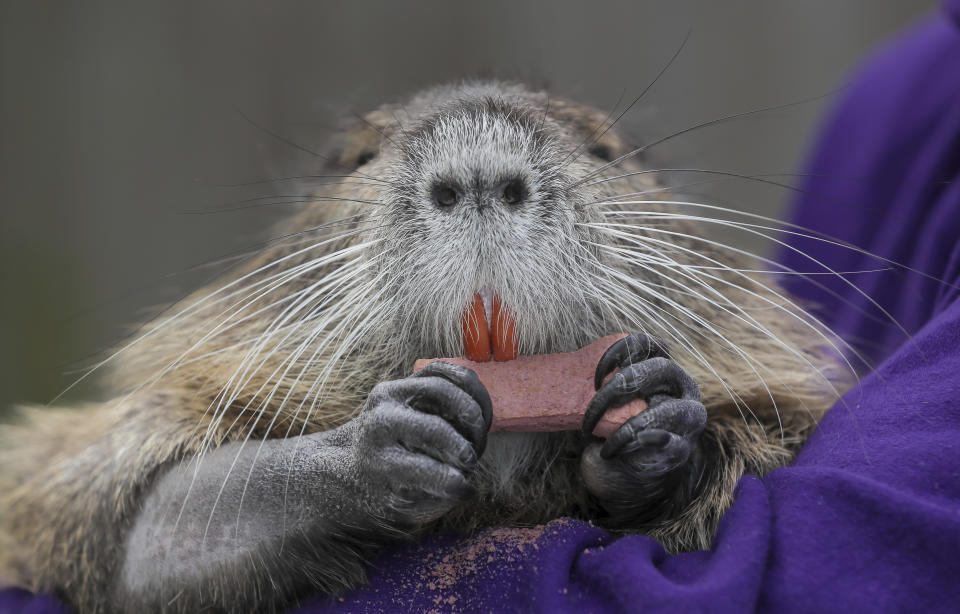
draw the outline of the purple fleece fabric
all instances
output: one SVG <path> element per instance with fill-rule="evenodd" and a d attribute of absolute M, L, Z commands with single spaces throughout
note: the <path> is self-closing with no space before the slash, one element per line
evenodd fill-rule
<path fill-rule="evenodd" d="M 467 540 L 439 538 L 397 550 L 375 562 L 371 585 L 340 600 L 316 598 L 297 610 L 300 614 L 384 612 L 543 612 L 551 614 L 597 612 L 861 612 L 960 611 L 960 242 L 960 182 L 951 183 L 960 176 L 960 0 L 945 2 L 947 16 L 926 21 L 880 51 L 847 90 L 815 150 L 795 218 L 799 225 L 842 239 L 944 281 L 902 272 L 859 274 L 850 278 L 914 335 L 911 341 L 895 326 L 884 322 L 866 299 L 839 281 L 826 281 L 836 296 L 799 284 L 794 291 L 820 303 L 824 317 L 839 333 L 854 337 L 879 367 L 828 413 L 794 464 L 762 478 L 747 476 L 740 481 L 734 505 L 723 520 L 711 550 L 668 557 L 656 542 L 641 535 L 616 539 L 587 523 L 561 519 L 541 529 L 489 530 Z M 792 243 L 838 271 L 878 268 L 875 261 L 847 250 L 830 249 L 825 243 L 794 239 Z M 51 599 L 9 589 L 0 593 L 0 613 L 58 613 Z M 815 271 L 816 265 L 790 251 L 782 261 L 800 271 Z"/>
<path fill-rule="evenodd" d="M 900 270 L 850 274 L 845 277 L 878 303 L 874 305 L 842 279 L 821 275 L 816 278 L 834 295 L 805 283 L 792 284 L 795 293 L 820 303 L 819 315 L 876 364 L 904 342 L 907 336 L 884 315 L 884 310 L 895 316 L 904 329 L 913 335 L 957 298 L 957 289 L 936 280 L 956 280 L 960 274 L 960 263 L 956 249 L 960 219 L 960 182 L 956 181 L 960 164 L 960 0 L 951 0 L 946 7 L 953 20 L 944 17 L 927 21 L 880 51 L 860 74 L 824 128 L 824 136 L 808 169 L 809 174 L 793 222 L 836 238 L 930 276 Z M 818 241 L 794 239 L 792 244 L 840 272 L 869 270 L 887 266 L 885 262 L 853 250 Z M 796 251 L 789 251 L 780 260 L 785 266 L 804 272 L 825 270 Z"/>

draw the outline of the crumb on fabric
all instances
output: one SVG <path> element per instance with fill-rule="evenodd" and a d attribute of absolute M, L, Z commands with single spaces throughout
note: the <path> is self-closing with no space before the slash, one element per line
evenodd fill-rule
<path fill-rule="evenodd" d="M 428 581 L 427 587 L 432 590 L 442 590 L 450 588 L 464 577 L 476 574 L 482 564 L 492 564 L 498 555 L 510 562 L 516 561 L 515 553 L 523 553 L 526 546 L 531 545 L 544 534 L 544 526 L 529 528 L 499 528 L 483 530 L 460 543 L 455 549 L 438 560 L 432 559 L 422 572 Z"/>
<path fill-rule="evenodd" d="M 433 594 L 431 602 L 446 612 L 461 611 L 473 611 L 471 605 L 458 590 L 458 584 L 474 576 L 486 566 L 494 564 L 498 560 L 513 563 L 523 559 L 526 552 L 541 550 L 537 542 L 545 535 L 557 535 L 562 524 L 569 521 L 560 518 L 547 524 L 528 528 L 492 528 L 479 531 L 470 537 L 460 541 L 444 554 L 428 553 L 415 581 L 417 587 L 424 587 Z M 522 562 L 516 569 L 523 569 Z M 534 564 L 534 572 L 539 568 Z"/>
<path fill-rule="evenodd" d="M 541 538 L 559 535 L 563 526 L 573 521 L 569 519 L 559 519 L 540 526 L 525 528 L 487 528 L 440 548 L 433 546 L 418 546 L 422 563 L 406 577 L 387 580 L 393 589 L 392 605 L 400 611 L 423 611 L 427 613 L 444 614 L 479 612 L 482 606 L 473 599 L 474 578 L 484 582 L 503 572 L 523 571 L 525 567 L 537 574 L 540 562 L 535 558 L 541 549 L 537 543 Z M 484 573 L 489 566 L 493 569 Z"/>

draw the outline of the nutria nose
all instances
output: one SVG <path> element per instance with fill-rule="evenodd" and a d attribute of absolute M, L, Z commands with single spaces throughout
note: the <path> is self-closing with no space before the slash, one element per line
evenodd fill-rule
<path fill-rule="evenodd" d="M 489 187 L 479 186 L 471 191 L 470 199 L 475 200 L 478 208 L 483 209 L 498 203 L 512 208 L 523 204 L 529 193 L 526 183 L 521 178 L 514 178 Z M 438 208 L 447 210 L 462 202 L 465 198 L 462 190 L 453 183 L 447 182 L 436 182 L 431 189 L 431 194 L 433 202 Z"/>

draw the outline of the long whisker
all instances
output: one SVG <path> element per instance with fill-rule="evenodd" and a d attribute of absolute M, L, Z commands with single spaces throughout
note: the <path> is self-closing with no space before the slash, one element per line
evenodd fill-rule
<path fill-rule="evenodd" d="M 254 372 L 260 367 L 252 368 L 248 364 L 255 357 L 261 355 L 261 350 L 273 334 L 306 306 L 318 296 L 323 296 L 321 303 L 313 309 L 319 310 L 339 296 L 343 289 L 341 285 L 346 278 L 346 289 L 360 281 L 356 272 L 348 267 L 341 267 L 336 274 L 327 276 L 296 294 L 298 296 L 303 295 L 296 302 L 284 309 L 258 338 L 257 344 L 247 352 L 247 356 L 243 359 L 223 387 L 223 398 L 217 403 L 224 410 L 229 407 L 246 384 L 245 373 Z M 286 339 L 299 329 L 294 326 L 273 350 L 274 352 L 281 347 Z M 219 426 L 219 418 L 207 428 L 210 433 Z M 262 358 L 260 366 L 264 365 L 273 351 Z M 368 262 L 361 266 L 369 266 Z M 257 392 L 251 399 L 256 398 Z M 246 407 L 241 412 L 245 411 Z"/>
<path fill-rule="evenodd" d="M 828 272 L 833 274 L 856 292 L 862 296 L 902 332 L 908 341 L 913 338 L 899 321 L 876 301 L 848 279 L 819 260 L 783 241 L 757 230 L 757 228 L 797 235 L 814 240 L 845 247 L 844 245 L 818 237 L 771 227 L 706 217 L 661 212 L 634 213 L 655 218 L 659 216 L 671 219 L 685 219 L 730 227 L 764 238 L 802 256 Z M 732 251 L 755 258 L 777 267 L 783 267 L 783 265 L 743 250 L 737 249 L 727 245 L 696 237 L 698 239 Z M 886 261 L 896 265 L 897 263 L 878 256 L 878 259 Z M 678 236 L 683 233 L 671 233 Z"/>
<path fill-rule="evenodd" d="M 831 333 L 831 339 L 835 338 L 842 342 L 845 348 L 854 356 L 864 364 L 869 366 L 869 361 L 853 347 L 848 344 L 838 336 Z M 847 367 L 858 382 L 860 380 L 856 376 L 856 371 L 850 363 L 846 356 L 846 353 L 842 352 L 831 342 L 829 344 L 834 350 L 844 361 Z M 698 237 L 687 237 L 692 238 L 709 243 L 718 247 L 728 249 L 735 251 L 743 251 Z M 845 407 L 849 407 L 845 397 L 840 397 L 840 401 Z M 805 313 L 802 309 L 791 303 L 794 308 L 800 313 Z M 818 322 L 816 319 L 811 317 L 812 322 Z M 829 332 L 829 328 L 825 327 L 823 329 Z M 679 233 L 673 233 L 668 232 L 666 233 L 676 235 Z M 758 256 L 753 256 L 759 259 L 763 259 Z M 680 236 L 686 236 L 681 233 Z M 669 245 L 676 247 L 672 244 Z"/>
<path fill-rule="evenodd" d="M 576 148 L 561 161 L 560 169 L 565 168 L 568 164 L 577 161 L 582 154 L 581 149 L 588 150 L 590 146 L 597 142 L 623 118 L 654 86 L 671 67 L 687 45 L 692 33 L 692 27 L 686 33 L 680 44 L 668 61 L 647 85 L 613 121 L 609 122 L 610 117 L 619 104 L 619 100 L 605 120 L 600 124 L 594 130 L 581 145 Z M 602 128 L 601 132 L 595 133 Z"/>
<path fill-rule="evenodd" d="M 48 404 L 53 404 L 86 379 L 125 352 L 151 338 L 190 315 L 214 302 L 218 302 L 244 291 L 244 283 L 270 269 L 278 267 L 285 262 L 299 257 L 308 252 L 325 246 L 334 241 L 364 232 L 369 229 L 357 229 L 345 231 L 332 235 L 326 239 L 281 257 L 243 275 L 206 295 L 201 299 L 185 307 L 165 320 L 155 324 L 152 328 L 110 354 L 87 369 L 85 373 L 79 377 L 51 400 Z M 266 283 L 265 280 L 254 284 L 255 285 Z"/>
<path fill-rule="evenodd" d="M 315 329 L 301 344 L 301 345 L 292 352 L 283 362 L 278 369 L 283 367 L 283 365 L 287 365 L 285 373 L 289 372 L 289 370 L 294 364 L 303 351 L 321 331 L 325 328 L 326 324 L 320 323 Z M 323 296 L 324 300 L 322 304 L 315 307 L 313 311 L 317 312 L 323 309 L 323 304 L 331 302 L 339 296 L 343 291 L 343 287 L 339 290 L 332 290 L 328 289 L 315 289 L 314 296 Z M 261 409 L 257 414 L 259 416 L 270 402 L 273 396 L 277 391 L 280 382 L 284 380 L 285 374 L 277 379 L 272 391 L 262 402 Z M 209 442 L 210 431 L 208 428 L 208 433 L 204 438 L 205 443 L 201 445 L 201 449 L 197 455 L 198 462 L 197 465 L 199 470 L 199 459 L 203 457 L 203 452 Z M 277 417 L 281 415 L 281 411 L 284 400 L 281 404 L 281 408 L 278 409 L 274 417 L 274 421 L 271 421 L 271 428 Z M 244 444 L 254 431 L 255 423 L 247 432 L 247 437 L 244 441 Z M 263 390 L 264 386 L 261 386 L 261 389 L 254 394 L 251 400 L 257 398 Z M 356 268 L 354 264 L 349 266 L 341 267 L 337 273 L 343 273 L 344 268 Z M 266 378 L 265 383 L 271 381 L 277 373 L 276 369 L 273 375 Z M 350 271 L 353 273 L 351 281 L 355 282 L 357 278 L 355 271 Z M 372 261 L 368 261 L 362 265 L 368 267 L 373 265 Z M 315 350 L 315 355 L 323 349 L 323 344 Z M 362 301 L 348 301 L 355 305 L 362 304 Z M 288 394 L 288 399 L 296 385 L 292 385 Z M 187 498 L 190 492 L 193 486 L 193 482 L 188 489 Z M 248 358 L 241 362 L 248 362 L 251 353 L 248 353 Z M 365 287 L 369 288 L 370 284 L 368 282 Z M 278 347 L 283 345 L 282 339 Z M 211 513 L 211 519 L 214 510 L 212 508 Z M 181 515 L 184 508 L 182 505 L 181 510 Z M 193 479 L 196 480 L 196 471 Z M 231 465 L 230 472 L 234 469 Z M 229 387 L 229 382 L 225 388 Z M 349 281 L 347 286 L 351 285 Z M 263 336 L 269 337 L 269 334 Z M 302 377 L 303 371 L 299 377 Z M 216 507 L 216 501 L 213 506 Z M 247 406 L 249 409 L 250 402 Z M 185 496 L 184 507 L 186 501 Z M 179 524 L 179 516 L 177 521 Z M 344 278 L 344 275 L 339 276 Z M 243 411 L 239 413 L 242 415 Z M 236 459 L 233 464 L 235 465 Z M 243 445 L 242 443 L 241 450 Z"/>
<path fill-rule="evenodd" d="M 386 205 L 381 201 L 345 197 L 323 196 L 317 196 L 309 194 L 302 195 L 276 195 L 256 197 L 234 201 L 236 203 L 249 203 L 235 205 L 228 203 L 223 205 L 219 205 L 214 208 L 194 210 L 184 210 L 179 213 L 183 215 L 206 215 L 229 212 L 233 212 L 262 207 L 330 202 L 336 203 L 349 202 L 379 207 Z"/>
<path fill-rule="evenodd" d="M 298 150 L 325 161 L 334 166 L 341 168 L 349 168 L 344 165 L 328 157 L 310 149 L 260 124 L 238 109 L 237 110 L 242 118 L 252 126 L 283 143 Z M 361 172 L 355 169 L 349 169 L 354 174 L 370 179 L 379 180 L 379 178 Z"/>
<path fill-rule="evenodd" d="M 227 188 L 248 187 L 252 186 L 308 179 L 325 179 L 329 178 L 340 179 L 358 179 L 357 175 L 352 174 L 315 174 L 293 175 L 236 183 L 215 184 L 211 187 Z M 368 181 L 373 181 L 379 184 L 390 185 L 389 181 L 368 175 L 361 179 Z M 361 185 L 368 185 L 370 184 L 357 182 Z M 335 184 L 324 183 L 323 185 L 333 185 Z"/>
<path fill-rule="evenodd" d="M 252 300 L 249 294 L 229 309 L 226 317 L 222 317 L 220 322 L 176 358 L 158 373 L 143 382 L 132 390 L 121 400 L 121 404 L 145 387 L 151 385 L 178 366 L 184 357 L 223 330 L 230 320 L 262 296 L 268 295 L 274 288 L 284 284 L 312 269 L 344 256 L 352 250 L 357 251 L 364 247 L 351 246 L 350 248 L 339 250 L 328 255 L 292 269 L 277 276 L 276 280 L 270 285 L 254 294 Z M 253 286 L 260 285 L 260 281 Z M 286 298 L 280 302 L 290 299 Z"/>
<path fill-rule="evenodd" d="M 672 244 L 647 237 L 644 241 L 644 247 L 665 258 L 666 262 L 653 262 L 658 266 L 662 266 L 670 273 L 677 274 L 703 288 L 710 294 L 720 298 L 719 302 L 683 284 L 669 276 L 664 276 L 667 280 L 691 292 L 700 301 L 714 306 L 773 340 L 802 361 L 830 387 L 836 396 L 841 396 L 832 381 L 803 354 L 785 342 L 754 318 L 749 313 L 709 284 L 697 276 L 702 275 L 707 279 L 745 293 L 762 302 L 768 303 L 771 307 L 787 313 L 812 329 L 840 354 L 833 341 L 819 330 L 807 319 L 801 317 L 768 298 L 737 284 L 713 275 L 700 273 L 695 269 L 691 270 L 687 265 L 665 257 L 663 252 L 652 247 L 649 242 L 673 247 Z M 635 263 L 638 256 L 647 262 L 646 254 L 632 250 L 619 249 L 609 246 L 600 246 L 605 249 L 625 258 L 628 262 Z M 774 371 L 767 369 L 760 363 L 764 370 L 770 372 L 787 390 L 792 391 L 791 387 Z M 757 280 L 749 280 L 777 296 L 781 296 Z M 806 409 L 806 405 L 801 399 L 801 403 Z M 793 303 L 788 303 L 798 309 Z M 700 255 L 709 260 L 714 260 Z"/>
<path fill-rule="evenodd" d="M 754 174 L 750 175 L 727 171 L 713 169 L 691 168 L 675 167 L 677 168 L 668 168 L 646 169 L 603 178 L 584 184 L 584 187 L 594 186 L 622 179 L 649 174 L 680 173 L 694 173 L 719 176 L 727 178 L 744 180 L 785 189 L 800 194 L 807 195 L 834 204 L 853 207 L 861 207 L 860 203 L 850 203 L 830 198 L 818 193 L 785 183 L 772 180 L 767 177 L 784 176 L 805 176 L 801 174 L 778 173 L 774 174 Z"/>
<path fill-rule="evenodd" d="M 316 388 L 322 387 L 332 370 L 332 366 L 338 363 L 340 358 L 353 346 L 353 340 L 358 338 L 361 332 L 369 328 L 362 322 L 358 325 L 353 325 L 351 317 L 340 323 L 327 338 L 327 344 L 337 337 L 339 331 L 350 330 L 351 334 L 338 345 L 333 356 L 326 363 L 317 380 L 304 398 L 308 398 Z M 293 366 L 296 360 L 316 337 L 325 329 L 325 324 L 316 326 L 311 333 L 284 362 L 287 366 L 270 393 L 261 403 L 261 409 L 257 413 L 252 425 L 244 429 L 247 433 L 240 450 L 251 438 L 264 411 L 279 387 L 279 383 Z M 283 406 L 289 398 L 296 386 L 316 357 L 325 347 L 322 345 L 315 349 L 313 354 L 289 388 L 287 395 L 274 413 L 267 430 L 271 429 L 280 415 Z M 355 306 L 354 313 L 361 310 L 367 302 L 366 300 L 348 301 Z M 239 508 L 242 508 L 242 502 L 252 474 L 252 465 L 241 495 Z M 371 287 L 376 287 L 374 283 L 367 283 L 361 292 L 365 297 Z M 254 465 L 265 440 L 261 440 L 254 457 Z M 240 456 L 239 451 L 234 463 L 228 471 L 228 477 Z M 372 316 L 368 314 L 367 321 Z M 273 374 L 267 380 L 273 379 Z M 309 421 L 309 415 L 304 424 Z M 238 523 L 240 510 L 238 508 Z"/>
<path fill-rule="evenodd" d="M 743 413 L 742 407 L 750 408 L 738 393 L 731 388 L 706 357 L 674 326 L 657 314 L 658 312 L 669 318 L 676 320 L 678 324 L 689 327 L 687 323 L 679 319 L 675 314 L 661 310 L 644 298 L 633 293 L 623 292 L 619 285 L 608 292 L 603 289 L 605 283 L 614 283 L 612 278 L 617 273 L 601 262 L 593 262 L 605 277 L 590 273 L 590 276 L 601 282 L 600 287 L 590 284 L 598 293 L 602 304 L 622 315 L 626 320 L 629 329 L 645 333 L 644 317 L 659 323 L 664 332 L 709 372 L 714 376 L 727 395 L 728 395 L 746 423 L 746 417 Z M 594 260 L 583 244 L 572 242 L 578 250 L 583 252 L 588 260 Z M 717 343 L 695 328 L 690 329 L 709 343 Z M 628 310 L 621 307 L 621 303 L 627 303 L 632 309 Z M 633 302 L 639 300 L 639 305 Z"/>
<path fill-rule="evenodd" d="M 774 264 L 773 262 L 752 253 L 712 240 L 672 230 L 644 227 L 626 224 L 613 224 L 605 223 L 600 226 L 617 226 L 633 230 L 642 230 L 690 239 Z M 756 279 L 746 278 L 750 282 L 759 286 L 769 292 L 778 299 L 791 306 L 793 310 L 785 310 L 792 316 L 799 319 L 798 314 L 803 314 L 811 319 L 809 321 L 799 318 L 806 326 L 812 326 L 811 322 L 820 323 L 817 319 L 809 314 L 786 296 Z M 696 251 L 675 244 L 650 237 L 646 237 L 642 240 L 633 235 L 625 235 L 631 239 L 638 241 L 648 241 L 669 246 L 698 258 L 710 261 L 717 264 L 719 268 L 735 272 L 736 270 L 725 266 L 720 262 Z M 847 352 L 843 352 L 833 344 L 832 337 L 825 337 L 824 340 L 829 342 L 835 351 L 843 357 L 848 351 L 865 364 L 870 364 L 850 343 L 842 342 Z M 813 329 L 822 335 L 824 331 L 818 330 L 814 325 Z M 745 287 L 737 286 L 743 291 L 750 292 Z M 852 372 L 857 372 L 851 365 L 847 363 Z M 838 275 L 840 274 L 830 270 L 830 274 Z M 823 330 L 830 330 L 823 324 Z M 740 276 L 745 277 L 741 272 Z"/>
<path fill-rule="evenodd" d="M 766 383 L 756 370 L 754 359 L 713 325 L 688 308 L 673 300 L 663 293 L 658 292 L 629 276 L 614 270 L 612 274 L 628 287 L 631 287 L 643 293 L 648 294 L 654 299 L 662 301 L 678 313 L 687 317 L 693 322 L 700 325 L 718 339 L 723 342 L 742 358 L 745 362 L 757 376 L 766 389 Z M 762 424 L 757 416 L 752 411 L 748 404 L 744 405 L 758 423 Z M 767 387 L 768 394 L 776 408 L 776 401 Z M 663 313 L 668 313 L 652 304 L 650 305 Z M 676 319 L 674 314 L 669 314 Z"/>
<path fill-rule="evenodd" d="M 602 223 L 589 226 L 606 231 L 612 235 L 659 254 L 663 256 L 663 252 L 655 249 L 650 244 L 660 245 L 681 251 L 691 256 L 705 260 L 715 265 L 712 269 L 734 272 L 740 277 L 763 289 L 793 309 L 784 311 L 822 336 L 824 341 L 830 343 L 834 350 L 842 354 L 839 348 L 833 345 L 833 340 L 813 324 L 819 324 L 825 330 L 829 330 L 815 318 L 807 313 L 794 302 L 784 295 L 757 279 L 747 277 L 742 271 L 726 266 L 721 262 L 697 251 L 666 241 L 648 237 L 641 238 L 629 233 L 613 231 L 612 228 L 638 229 L 642 227 L 626 224 Z M 759 300 L 781 310 L 783 305 L 732 282 L 704 272 L 706 269 L 667 259 L 667 262 L 655 263 L 665 266 L 671 271 L 684 275 L 691 272 L 701 275 L 718 283 L 749 294 Z M 697 280 L 706 288 L 724 300 L 725 304 L 745 313 L 740 306 L 723 296 L 716 288 Z M 597 245 L 600 248 L 642 257 L 646 255 L 641 252 L 614 248 L 606 245 Z M 689 234 L 643 228 L 652 232 L 665 232 L 671 234 L 679 234 L 687 238 L 697 238 Z M 764 327 L 764 332 L 780 343 L 784 343 Z M 711 302 L 722 309 L 724 306 Z M 702 300 L 710 300 L 701 296 Z M 807 316 L 803 319 L 799 314 Z M 796 352 L 791 347 L 789 351 Z"/>
<path fill-rule="evenodd" d="M 364 219 L 370 214 L 364 212 L 314 226 L 304 230 L 286 234 L 249 246 L 245 248 L 224 254 L 218 257 L 185 269 L 181 273 L 192 271 L 236 261 L 243 261 L 253 256 L 259 255 L 264 247 L 273 246 L 281 246 L 288 247 L 314 241 L 314 238 L 301 238 L 295 241 L 288 240 L 297 238 L 307 234 L 340 226 L 368 224 L 377 223 L 375 219 Z"/>
<path fill-rule="evenodd" d="M 817 230 L 771 217 L 730 208 L 691 201 L 673 200 L 618 200 L 622 197 L 632 197 L 634 193 L 619 196 L 607 197 L 586 204 L 595 206 L 648 205 L 665 205 L 686 206 L 714 210 L 768 222 L 778 225 L 774 227 L 755 226 L 775 232 L 793 235 L 847 249 L 890 265 L 898 269 L 913 273 L 952 289 L 960 290 L 960 286 L 904 264 L 871 252 L 861 247 Z M 743 223 L 704 217 L 695 219 L 707 222 Z M 626 209 L 620 211 L 616 209 L 604 210 L 604 214 L 618 213 L 632 214 L 632 210 Z M 647 212 L 637 213 L 645 215 L 669 215 L 665 212 Z M 798 232 L 785 230 L 791 228 Z"/>
<path fill-rule="evenodd" d="M 656 146 L 685 134 L 707 127 L 766 112 L 788 108 L 808 103 L 822 99 L 833 94 L 833 92 L 783 104 L 770 106 L 732 114 L 699 123 L 668 135 L 637 148 L 587 173 L 582 177 L 571 184 L 570 188 L 579 186 L 588 181 L 597 175 L 629 158 L 639 155 Z"/>

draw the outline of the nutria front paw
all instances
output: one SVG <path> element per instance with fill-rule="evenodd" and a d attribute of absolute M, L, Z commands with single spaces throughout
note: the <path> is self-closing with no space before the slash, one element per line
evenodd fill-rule
<path fill-rule="evenodd" d="M 646 522 L 683 508 L 691 497 L 701 465 L 697 442 L 706 424 L 706 411 L 700 400 L 698 385 L 671 359 L 663 342 L 642 334 L 633 334 L 612 345 L 599 361 L 595 376 L 596 394 L 587 407 L 582 428 L 583 434 L 590 439 L 581 459 L 581 474 L 588 489 L 617 522 Z M 606 411 L 638 398 L 645 400 L 649 408 L 625 422 L 605 443 L 589 436 Z M 616 368 L 621 369 L 606 384 L 602 382 Z"/>
<path fill-rule="evenodd" d="M 438 518 L 457 503 L 475 495 L 468 479 L 485 447 L 487 434 L 492 420 L 492 407 L 489 395 L 475 373 L 467 368 L 437 360 L 406 378 L 382 383 L 374 387 L 359 418 L 361 422 L 357 447 L 362 476 L 379 491 L 387 519 L 402 525 L 418 525 Z"/>

